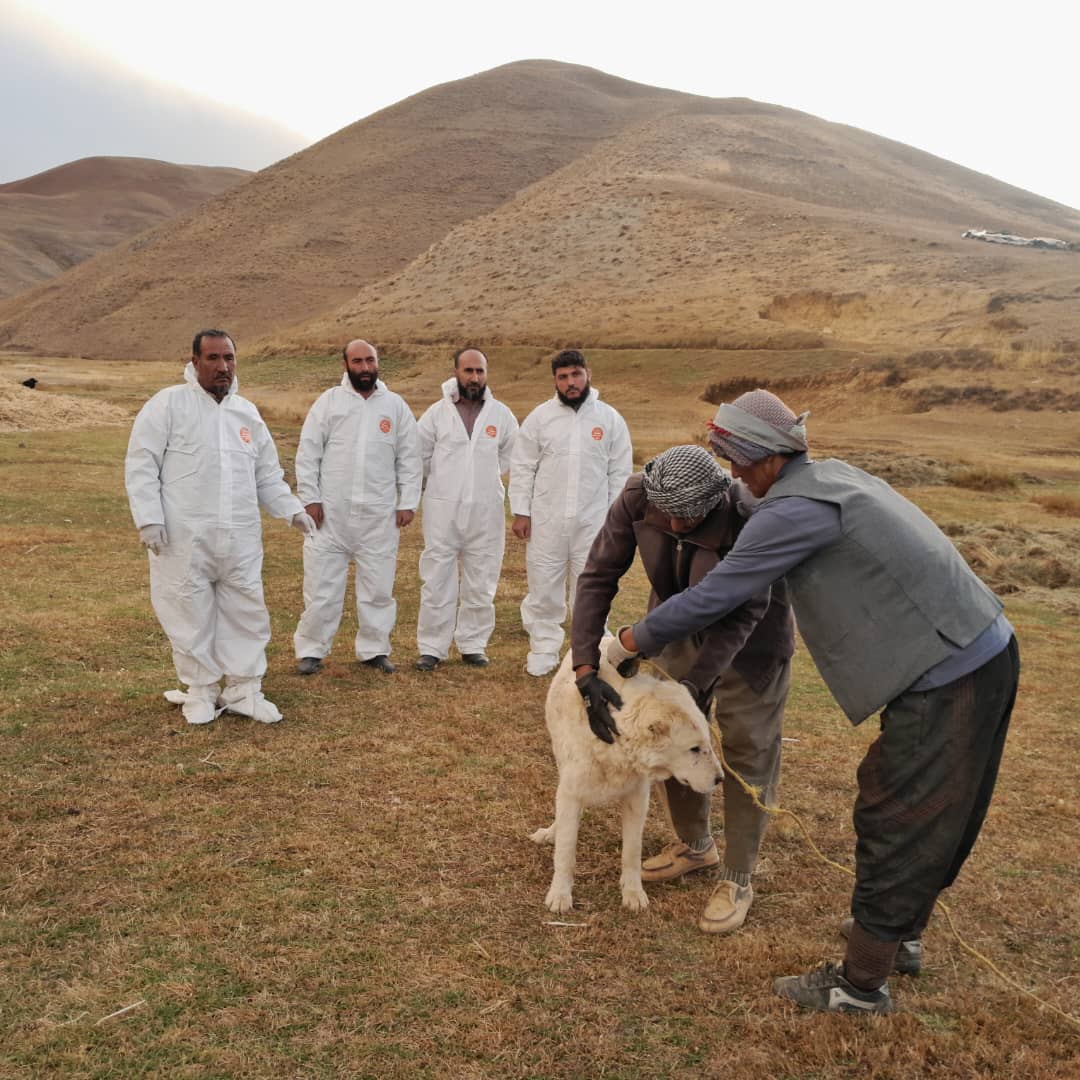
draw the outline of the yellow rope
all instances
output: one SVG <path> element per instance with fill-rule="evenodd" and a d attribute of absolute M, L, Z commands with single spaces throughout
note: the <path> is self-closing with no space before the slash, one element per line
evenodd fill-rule
<path fill-rule="evenodd" d="M 852 877 L 856 876 L 851 869 L 827 857 L 815 843 L 803 821 L 794 812 L 784 808 L 765 805 L 760 798 L 760 789 L 750 784 L 728 764 L 723 752 L 722 738 L 717 724 L 717 754 L 724 772 L 734 778 L 756 807 L 773 816 L 787 815 L 795 822 L 814 854 L 827 865 Z M 966 941 L 955 925 L 950 908 L 940 899 L 936 899 L 935 904 L 943 913 L 956 940 L 964 951 L 984 964 L 1004 982 L 1012 988 L 1035 1001 L 1038 1005 L 1053 1012 L 1075 1027 L 1080 1028 L 1080 1018 L 1068 1013 L 1025 988 L 1003 971 L 988 957 Z M 672 678 L 652 661 L 644 661 L 667 680 Z"/>
<path fill-rule="evenodd" d="M 966 941 L 955 925 L 950 909 L 940 898 L 934 904 L 944 914 L 952 933 L 962 949 L 985 965 L 1009 986 L 1037 1002 L 1040 1006 L 1053 1012 L 1075 1027 L 1080 1028 L 1080 1019 L 1066 1012 L 1024 987 L 1004 972 L 988 957 Z M 812 850 L 823 863 L 851 876 L 855 876 L 851 869 L 825 856 L 814 842 L 802 820 L 792 811 L 782 808 L 768 806 L 761 801 L 759 789 L 751 785 L 736 771 L 730 767 L 723 754 L 722 739 L 717 737 L 717 754 L 725 773 L 733 777 L 751 799 L 754 805 L 769 814 L 774 816 L 787 815 L 795 821 Z"/>

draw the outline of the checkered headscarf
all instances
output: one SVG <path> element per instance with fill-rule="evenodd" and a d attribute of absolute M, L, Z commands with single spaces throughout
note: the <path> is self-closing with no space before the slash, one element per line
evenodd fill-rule
<path fill-rule="evenodd" d="M 643 472 L 643 484 L 647 500 L 665 515 L 678 518 L 694 518 L 703 517 L 714 509 L 731 483 L 730 478 L 705 448 L 697 445 L 682 445 L 671 448 L 646 463 Z"/>

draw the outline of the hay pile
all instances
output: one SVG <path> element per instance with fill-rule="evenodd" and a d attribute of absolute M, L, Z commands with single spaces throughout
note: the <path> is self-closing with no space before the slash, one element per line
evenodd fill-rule
<path fill-rule="evenodd" d="M 1059 610 L 1080 611 L 1080 529 L 1051 530 L 994 523 L 952 523 L 943 525 L 943 529 L 983 581 L 1002 596 L 1024 593 Z"/>
<path fill-rule="evenodd" d="M 79 398 L 32 389 L 16 384 L 12 385 L 0 385 L 0 432 L 47 430 L 78 426 L 98 426 L 125 423 L 130 419 L 130 414 L 122 408 L 93 398 Z"/>

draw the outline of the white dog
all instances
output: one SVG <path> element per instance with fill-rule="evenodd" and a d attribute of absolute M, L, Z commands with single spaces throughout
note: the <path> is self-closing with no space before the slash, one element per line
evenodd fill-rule
<path fill-rule="evenodd" d="M 710 793 L 722 779 L 721 765 L 713 750 L 706 720 L 684 685 L 641 673 L 629 679 L 622 679 L 604 657 L 598 673 L 620 693 L 624 707 L 612 713 L 620 733 L 610 745 L 597 738 L 590 729 L 584 704 L 576 688 L 569 652 L 552 680 L 546 700 L 546 720 L 559 773 L 554 824 L 530 835 L 535 843 L 554 842 L 554 874 L 545 902 L 550 911 L 561 913 L 572 909 L 572 890 L 580 816 L 585 806 L 622 801 L 622 871 L 620 881 L 623 906 L 636 911 L 648 906 L 641 879 L 642 840 L 651 783 L 674 777 L 701 793 Z"/>

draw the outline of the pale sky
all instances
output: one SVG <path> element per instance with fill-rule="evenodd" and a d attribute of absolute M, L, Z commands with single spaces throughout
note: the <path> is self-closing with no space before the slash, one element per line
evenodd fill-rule
<path fill-rule="evenodd" d="M 660 3 L 546 0 L 523 4 L 463 1 L 454 4 L 391 0 L 385 2 L 193 0 L 167 5 L 138 0 L 0 0 L 0 18 L 32 11 L 78 39 L 79 47 L 152 78 L 257 114 L 315 141 L 411 93 L 515 60 L 543 58 L 587 65 L 624 78 L 713 97 L 746 97 L 794 108 L 903 142 L 1071 206 L 1080 208 L 1080 156 L 1074 136 L 1078 96 L 1073 72 L 1080 8 L 1066 0 L 965 0 L 884 4 L 873 0 L 755 0 Z"/>

